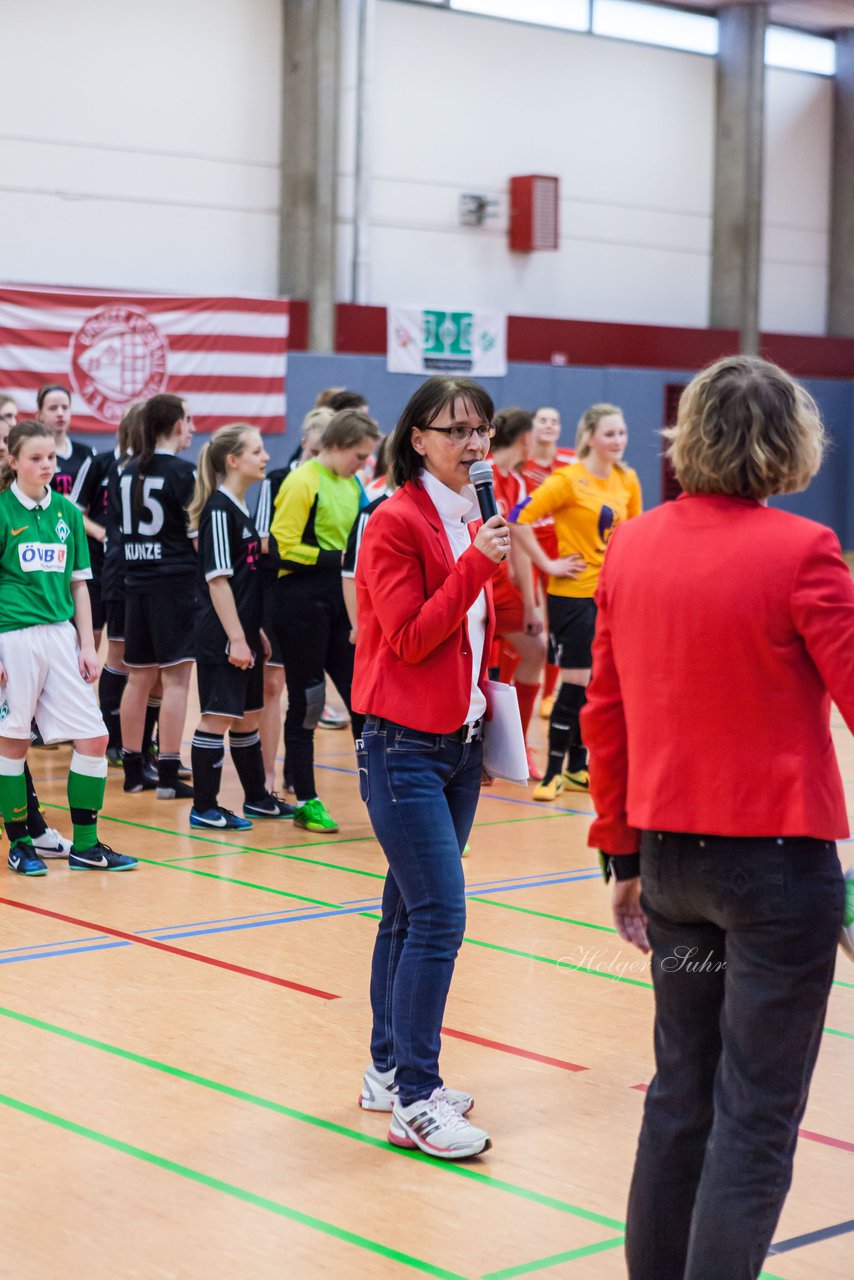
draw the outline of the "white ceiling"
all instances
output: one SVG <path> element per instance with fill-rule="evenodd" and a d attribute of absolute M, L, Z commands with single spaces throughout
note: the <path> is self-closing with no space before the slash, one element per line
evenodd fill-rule
<path fill-rule="evenodd" d="M 768 0 L 768 21 L 773 24 L 789 26 L 830 36 L 841 29 L 854 29 L 854 0 Z M 713 12 L 733 4 L 759 3 L 763 0 L 686 0 L 655 0 L 656 3 L 670 4 L 678 7 Z"/>

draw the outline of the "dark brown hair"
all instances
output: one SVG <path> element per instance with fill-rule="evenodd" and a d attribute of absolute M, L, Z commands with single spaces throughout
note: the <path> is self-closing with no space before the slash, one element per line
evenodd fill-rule
<path fill-rule="evenodd" d="M 7 444 L 7 455 L 0 463 L 0 493 L 9 488 L 15 479 L 16 474 L 10 463 L 11 458 L 17 458 L 25 442 L 35 438 L 44 438 L 54 443 L 54 435 L 51 429 L 41 422 L 33 420 L 23 420 L 10 429 Z"/>
<path fill-rule="evenodd" d="M 533 415 L 527 410 L 517 407 L 510 407 L 498 411 L 495 416 L 493 422 L 495 433 L 492 443 L 492 448 L 506 448 L 515 444 L 520 437 L 530 432 L 533 426 Z"/>
<path fill-rule="evenodd" d="M 40 411 L 44 401 L 51 392 L 61 392 L 67 396 L 70 406 L 72 399 L 71 391 L 65 386 L 61 384 L 48 384 L 40 388 L 37 393 L 37 407 Z"/>
<path fill-rule="evenodd" d="M 177 422 L 187 414 L 183 400 L 176 395 L 169 393 L 162 393 L 154 396 L 144 403 L 141 416 L 140 447 L 138 462 L 138 479 L 134 481 L 133 504 L 138 515 L 141 510 L 143 486 L 141 482 L 154 455 L 158 440 L 169 436 Z"/>
<path fill-rule="evenodd" d="M 365 439 L 378 440 L 382 437 L 377 423 L 365 413 L 350 408 L 346 408 L 335 413 L 324 428 L 320 441 L 321 448 L 350 448 Z"/>
<path fill-rule="evenodd" d="M 423 458 L 413 448 L 411 438 L 413 427 L 423 428 L 433 423 L 443 410 L 459 401 L 468 402 L 476 411 L 484 423 L 491 423 L 494 413 L 493 401 L 485 389 L 479 383 L 467 378 L 447 376 L 434 376 L 423 383 L 415 392 L 405 407 L 391 436 L 388 448 L 389 470 L 397 487 L 418 477 L 424 466 Z"/>

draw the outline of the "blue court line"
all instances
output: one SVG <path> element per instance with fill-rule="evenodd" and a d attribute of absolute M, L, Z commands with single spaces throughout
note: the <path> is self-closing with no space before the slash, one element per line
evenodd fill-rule
<path fill-rule="evenodd" d="M 244 923 L 225 923 L 216 927 L 206 926 L 200 928 L 179 926 L 164 927 L 144 932 L 157 937 L 158 941 L 168 941 L 227 933 L 231 933 L 277 925 L 344 916 L 357 915 L 372 907 L 378 909 L 381 905 L 381 899 L 376 898 L 352 906 L 332 908 L 319 911 L 290 914 L 278 913 L 272 918 L 250 918 Z M 63 946 L 59 949 L 10 955 L 0 959 L 0 965 L 70 955 L 76 955 L 118 947 L 134 945 L 130 942 L 118 941 L 90 942 L 81 946 Z M 564 883 L 597 878 L 598 873 L 582 875 L 572 875 L 556 883 Z M 509 892 L 538 885 L 524 884 L 495 889 L 490 892 Z M 466 896 L 473 896 L 479 892 L 478 888 L 473 886 Z M 546 880 L 547 885 L 555 882 Z"/>
<path fill-rule="evenodd" d="M 529 887 L 525 882 L 539 881 L 540 884 L 561 883 L 567 875 L 574 876 L 583 872 L 597 872 L 595 867 L 586 867 L 570 871 L 566 870 L 552 873 L 536 873 L 522 877 L 503 877 L 480 882 L 466 882 L 466 890 L 479 889 L 489 889 L 494 885 L 507 885 L 519 883 L 519 887 Z M 375 901 L 371 897 L 353 900 L 344 900 L 340 905 L 344 906 Z"/>
<path fill-rule="evenodd" d="M 812 1232 L 803 1234 L 775 1244 L 770 1247 L 768 1256 L 789 1252 L 794 1250 L 854 1231 L 854 1219 Z"/>

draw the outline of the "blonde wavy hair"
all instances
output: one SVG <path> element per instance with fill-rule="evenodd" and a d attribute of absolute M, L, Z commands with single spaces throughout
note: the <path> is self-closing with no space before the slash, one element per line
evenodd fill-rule
<path fill-rule="evenodd" d="M 676 425 L 662 431 L 669 444 L 666 453 L 684 490 L 690 493 L 716 493 L 755 499 L 804 490 L 819 469 L 827 440 L 816 403 L 804 388 L 779 367 L 756 356 L 730 356 L 717 361 L 696 376 L 681 395 Z"/>
<path fill-rule="evenodd" d="M 586 409 L 579 420 L 576 431 L 575 449 L 578 458 L 583 460 L 591 451 L 591 441 L 600 421 L 606 417 L 614 415 L 624 416 L 621 408 L 610 403 L 597 403 Z"/>

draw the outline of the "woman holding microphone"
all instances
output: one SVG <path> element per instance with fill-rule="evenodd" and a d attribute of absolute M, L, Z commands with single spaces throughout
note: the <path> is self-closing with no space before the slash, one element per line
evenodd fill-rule
<path fill-rule="evenodd" d="M 399 488 L 374 514 L 365 531 L 356 574 L 358 623 L 352 706 L 367 717 L 357 748 L 361 794 L 389 864 L 372 967 L 372 1063 L 365 1073 L 360 1103 L 365 1109 L 392 1112 L 388 1141 L 449 1160 L 476 1155 L 490 1147 L 489 1135 L 463 1118 L 474 1102 L 470 1095 L 445 1087 L 439 1073 L 440 1029 L 455 962 L 465 927 L 464 882 L 460 858 L 472 825 L 481 783 L 486 666 L 494 625 L 490 581 L 510 547 L 509 528 L 501 516 L 493 516 L 473 534 L 468 525 L 480 519 L 468 469 L 487 454 L 492 433 L 492 400 L 479 384 L 462 378 L 433 377 L 422 385 L 405 408 L 390 442 L 390 469 Z"/>

